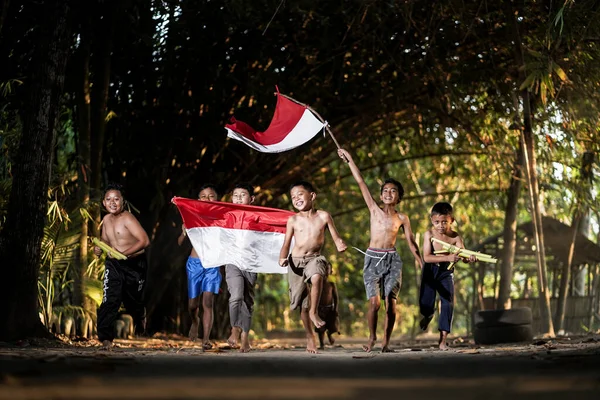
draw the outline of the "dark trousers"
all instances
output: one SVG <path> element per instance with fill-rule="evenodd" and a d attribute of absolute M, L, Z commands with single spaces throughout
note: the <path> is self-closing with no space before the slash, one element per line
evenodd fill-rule
<path fill-rule="evenodd" d="M 448 270 L 449 263 L 441 263 L 437 264 L 425 263 L 422 272 L 422 276 L 420 292 L 420 313 L 425 317 L 432 317 L 435 311 L 436 299 L 436 292 L 439 293 L 441 300 L 441 309 L 439 319 L 438 330 L 443 331 L 450 332 L 453 315 L 454 288 L 453 277 L 453 272 Z"/>
<path fill-rule="evenodd" d="M 103 290 L 103 301 L 97 311 L 97 323 L 98 339 L 101 341 L 114 339 L 115 331 L 114 323 L 117 318 L 121 303 L 125 305 L 126 312 L 132 316 L 135 328 L 135 333 L 145 333 L 145 308 L 143 300 L 143 292 L 146 282 L 147 266 L 145 253 L 135 257 L 125 260 L 118 260 L 111 258 L 107 258 L 105 264 L 105 272 Z"/>

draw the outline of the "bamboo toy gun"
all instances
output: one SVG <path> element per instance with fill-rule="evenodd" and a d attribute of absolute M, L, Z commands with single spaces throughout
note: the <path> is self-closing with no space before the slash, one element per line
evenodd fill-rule
<path fill-rule="evenodd" d="M 126 260 L 127 258 L 126 256 L 113 248 L 112 247 L 96 237 L 94 237 L 93 239 L 92 237 L 92 242 L 106 253 L 111 257 L 112 257 L 119 260 Z"/>
<path fill-rule="evenodd" d="M 497 259 L 487 254 L 473 251 L 461 248 L 447 243 L 435 238 L 431 238 L 431 241 L 442 245 L 443 250 L 435 250 L 434 253 L 435 254 L 445 253 L 456 254 L 460 257 L 468 258 L 473 255 L 480 261 L 491 263 L 496 263 Z M 448 270 L 454 267 L 455 263 L 452 263 Z"/>

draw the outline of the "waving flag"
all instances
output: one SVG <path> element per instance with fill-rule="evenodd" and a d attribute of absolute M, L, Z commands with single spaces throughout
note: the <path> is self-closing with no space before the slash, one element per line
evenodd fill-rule
<path fill-rule="evenodd" d="M 279 264 L 279 255 L 285 235 L 287 220 L 294 212 L 271 208 L 212 201 L 211 202 L 175 197 L 171 200 L 177 207 L 182 217 L 188 236 L 204 267 L 216 267 L 227 264 L 233 264 L 243 270 L 261 273 L 287 273 L 287 268 L 282 268 Z"/>
<path fill-rule="evenodd" d="M 324 128 L 328 124 L 318 119 L 308 107 L 293 101 L 277 92 L 277 102 L 273 118 L 267 130 L 263 132 L 259 132 L 246 123 L 232 118 L 231 123 L 225 126 L 228 133 L 228 137 L 241 141 L 250 147 L 260 152 L 273 153 L 283 152 L 299 146 L 305 143 L 311 139 Z"/>

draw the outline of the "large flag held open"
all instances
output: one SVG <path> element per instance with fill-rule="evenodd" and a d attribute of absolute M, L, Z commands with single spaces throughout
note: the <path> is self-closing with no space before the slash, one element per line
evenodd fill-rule
<path fill-rule="evenodd" d="M 177 207 L 182 217 L 188 236 L 204 267 L 216 267 L 227 264 L 233 264 L 243 270 L 261 273 L 287 273 L 287 268 L 279 267 L 279 255 L 285 235 L 287 220 L 294 212 L 265 207 L 219 202 L 209 202 L 178 197 L 174 197 L 172 201 Z"/>
<path fill-rule="evenodd" d="M 277 92 L 277 102 L 273 118 L 268 128 L 263 132 L 259 132 L 246 123 L 232 118 L 230 123 L 225 126 L 228 133 L 228 137 L 241 141 L 250 147 L 260 152 L 273 153 L 283 152 L 299 146 L 305 143 L 311 139 L 324 128 L 326 127 L 327 123 L 322 121 L 315 116 L 309 107 L 293 101 Z"/>

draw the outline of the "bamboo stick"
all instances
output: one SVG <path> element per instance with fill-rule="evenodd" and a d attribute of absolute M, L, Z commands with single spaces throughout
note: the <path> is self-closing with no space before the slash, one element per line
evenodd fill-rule
<path fill-rule="evenodd" d="M 94 237 L 93 239 L 92 237 L 92 242 L 98 247 L 108 254 L 108 256 L 112 257 L 119 260 L 126 260 L 127 258 L 126 256 L 113 248 L 112 247 L 96 237 Z"/>
<path fill-rule="evenodd" d="M 431 238 L 431 241 L 442 245 L 443 250 L 440 252 L 457 253 L 461 257 L 467 258 L 473 255 L 478 258 L 478 260 L 491 263 L 496 263 L 497 259 L 493 258 L 492 256 L 487 254 L 469 250 L 460 248 L 435 238 Z M 434 254 L 438 254 L 439 250 L 434 252 Z"/>

